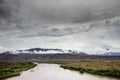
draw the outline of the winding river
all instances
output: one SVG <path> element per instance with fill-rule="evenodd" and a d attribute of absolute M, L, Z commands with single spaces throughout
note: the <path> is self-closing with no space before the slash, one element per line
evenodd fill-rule
<path fill-rule="evenodd" d="M 6 80 L 118 80 L 118 79 L 107 77 L 99 76 L 91 74 L 83 73 L 82 75 L 80 72 L 66 69 L 61 68 L 60 65 L 56 64 L 38 64 L 36 67 L 27 71 L 22 72 L 20 76 L 13 77 Z"/>

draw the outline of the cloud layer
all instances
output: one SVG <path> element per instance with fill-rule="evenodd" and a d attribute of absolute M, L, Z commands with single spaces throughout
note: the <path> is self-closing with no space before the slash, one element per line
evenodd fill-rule
<path fill-rule="evenodd" d="M 108 51 L 120 51 L 120 45 L 119 47 L 120 41 L 120 35 L 119 37 L 120 31 L 120 4 L 120 0 L 88 0 L 86 1 L 80 0 L 32 0 L 0 0 L 0 45 L 1 47 L 6 49 L 7 48 L 18 49 L 22 48 L 39 47 L 46 47 L 51 48 L 49 47 L 72 49 L 76 49 L 90 53 L 100 53 Z"/>

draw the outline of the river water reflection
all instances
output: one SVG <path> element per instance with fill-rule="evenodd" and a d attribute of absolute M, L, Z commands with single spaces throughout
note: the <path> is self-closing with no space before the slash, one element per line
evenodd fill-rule
<path fill-rule="evenodd" d="M 118 80 L 118 79 L 106 77 L 93 75 L 91 74 L 86 74 L 88 73 L 81 74 L 80 72 L 66 69 L 61 68 L 60 65 L 56 64 L 38 64 L 36 67 L 27 71 L 22 72 L 20 76 L 15 77 L 7 79 L 8 80 Z"/>

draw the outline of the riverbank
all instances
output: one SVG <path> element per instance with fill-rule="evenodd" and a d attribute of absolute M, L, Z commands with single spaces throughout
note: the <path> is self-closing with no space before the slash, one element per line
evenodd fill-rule
<path fill-rule="evenodd" d="M 62 68 L 67 69 L 79 71 L 82 73 L 86 72 L 89 73 L 99 75 L 113 77 L 120 78 L 120 71 L 118 70 L 113 70 L 115 69 L 111 70 L 105 70 L 99 69 L 97 70 L 84 68 L 82 67 L 77 67 L 66 65 L 61 65 Z"/>
<path fill-rule="evenodd" d="M 99 75 L 113 77 L 120 78 L 120 60 L 107 60 L 91 59 L 44 59 L 40 60 L 34 61 L 40 63 L 45 63 L 60 64 L 62 68 L 67 69 L 69 69 L 79 71 L 82 73 L 84 73 L 85 72 Z M 20 72 L 23 71 L 30 69 L 36 66 L 37 65 L 32 62 L 33 61 L 29 62 L 25 61 L 26 62 L 2 62 L 4 61 L 0 62 L 0 80 L 2 79 L 11 77 L 20 75 Z"/>
<path fill-rule="evenodd" d="M 0 62 L 0 80 L 11 77 L 20 75 L 20 72 L 30 69 L 36 66 L 37 65 L 31 62 Z"/>
<path fill-rule="evenodd" d="M 69 69 L 79 71 L 82 73 L 87 72 L 88 73 L 100 75 L 105 76 L 113 77 L 120 78 L 120 61 L 118 60 L 91 60 L 93 59 L 87 60 L 73 59 L 74 60 L 64 59 L 58 59 L 54 60 L 48 60 L 40 61 L 41 63 L 45 63 L 43 62 L 48 63 L 54 63 L 61 64 L 61 67 L 65 69 Z"/>

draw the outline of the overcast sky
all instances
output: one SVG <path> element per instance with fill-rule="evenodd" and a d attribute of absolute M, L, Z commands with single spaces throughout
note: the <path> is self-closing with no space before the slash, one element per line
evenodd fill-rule
<path fill-rule="evenodd" d="M 101 53 L 109 51 L 110 52 L 114 52 L 112 51 L 119 52 L 120 50 L 120 0 L 0 0 L 0 50 L 19 49 L 29 48 L 33 47 L 52 48 L 53 48 L 74 49 L 89 53 Z"/>

